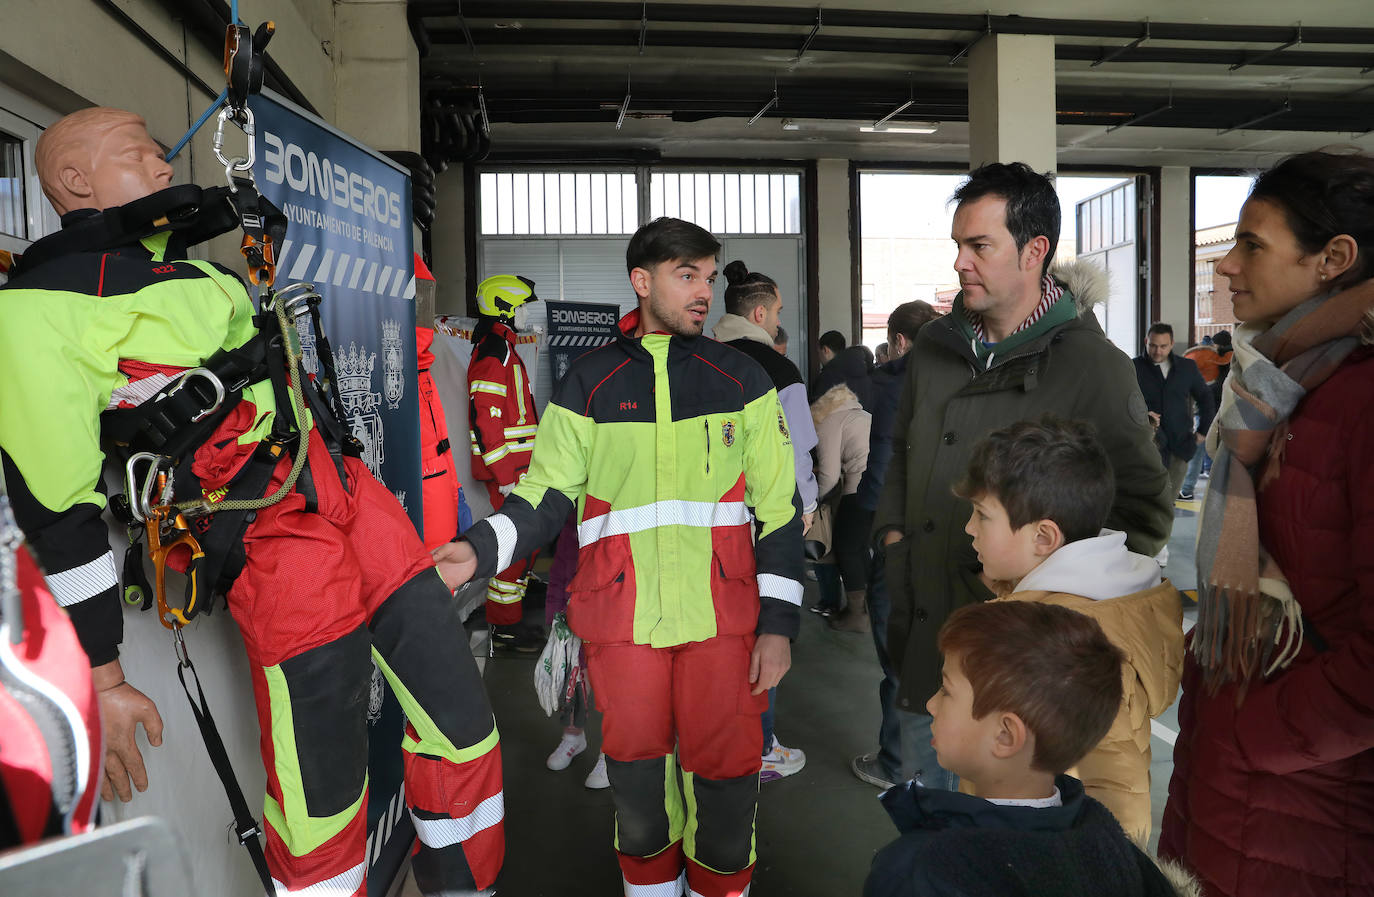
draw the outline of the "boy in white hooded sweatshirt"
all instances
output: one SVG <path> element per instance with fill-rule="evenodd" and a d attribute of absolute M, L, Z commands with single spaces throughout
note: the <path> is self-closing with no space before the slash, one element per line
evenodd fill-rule
<path fill-rule="evenodd" d="M 1102 529 L 1114 497 L 1114 477 L 1109 459 L 1088 424 L 1047 415 L 1037 420 L 1023 421 L 991 433 L 974 448 L 966 478 L 955 486 L 955 494 L 972 501 L 973 510 L 966 528 L 997 600 L 1018 600 L 1060 605 L 1095 618 L 1112 642 L 1124 652 L 1122 705 L 1104 740 L 1069 773 L 1083 780 L 1087 793 L 1108 807 L 1127 832 L 1144 844 L 1150 833 L 1150 722 L 1176 699 L 1183 660 L 1182 604 L 1177 590 L 1161 575 L 1155 559 L 1127 550 L 1123 532 Z"/>

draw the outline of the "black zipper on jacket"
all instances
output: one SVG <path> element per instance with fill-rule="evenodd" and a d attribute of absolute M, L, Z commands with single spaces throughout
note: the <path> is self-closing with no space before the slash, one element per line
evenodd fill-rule
<path fill-rule="evenodd" d="M 710 450 L 710 425 L 709 418 L 704 418 L 703 421 L 706 440 L 705 447 L 705 473 L 710 474 L 709 458 Z"/>

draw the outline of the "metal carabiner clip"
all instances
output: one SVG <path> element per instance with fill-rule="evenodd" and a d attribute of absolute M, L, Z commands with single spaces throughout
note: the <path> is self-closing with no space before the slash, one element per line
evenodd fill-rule
<path fill-rule="evenodd" d="M 199 377 L 210 383 L 214 393 L 214 402 L 190 418 L 191 423 L 198 422 L 218 410 L 221 406 L 226 396 L 226 392 L 223 382 L 212 372 L 203 366 L 185 371 L 168 393 L 168 397 L 176 394 L 181 391 L 192 378 Z"/>
<path fill-rule="evenodd" d="M 236 109 L 226 105 L 220 111 L 212 141 L 212 148 L 217 159 L 225 168 L 226 177 L 232 190 L 238 192 L 233 180 L 236 174 L 244 177 L 248 180 L 253 181 L 252 169 L 255 163 L 255 120 L 251 109 L 245 106 Z M 232 122 L 242 131 L 246 138 L 246 155 L 229 157 L 224 154 L 224 134 L 226 122 Z"/>
<path fill-rule="evenodd" d="M 129 456 L 125 466 L 125 493 L 132 516 L 140 523 L 146 523 L 152 513 L 152 491 L 156 483 L 161 461 L 161 456 L 148 452 L 139 452 Z M 148 463 L 148 471 L 140 482 L 137 470 L 140 463 Z"/>

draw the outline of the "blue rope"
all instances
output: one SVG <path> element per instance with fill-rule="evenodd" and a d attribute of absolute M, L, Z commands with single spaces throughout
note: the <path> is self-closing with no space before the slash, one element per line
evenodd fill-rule
<path fill-rule="evenodd" d="M 227 99 L 227 86 L 199 118 L 165 156 L 165 160 L 170 162 L 189 142 L 196 133 Z M 231 0 L 231 23 L 238 23 L 238 0 Z"/>

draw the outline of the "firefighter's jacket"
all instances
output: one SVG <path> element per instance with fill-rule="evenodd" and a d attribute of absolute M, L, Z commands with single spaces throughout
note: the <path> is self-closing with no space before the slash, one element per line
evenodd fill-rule
<path fill-rule="evenodd" d="M 101 513 L 105 505 L 99 414 L 107 408 L 135 406 L 158 394 L 185 369 L 197 366 L 221 348 L 237 348 L 256 334 L 253 303 L 238 276 L 208 261 L 166 259 L 168 235 L 163 233 L 112 251 L 73 253 L 18 272 L 0 292 L 0 458 L 18 522 L 47 573 L 53 596 L 66 608 L 93 666 L 116 659 L 123 630 L 115 562 Z M 196 453 L 192 470 L 208 491 L 228 484 L 271 428 L 275 407 L 271 383 L 266 380 L 245 387 L 243 397 Z M 91 212 L 77 211 L 64 216 L 64 225 Z"/>
<path fill-rule="evenodd" d="M 585 641 L 600 644 L 630 643 L 664 647 L 749 632 L 797 635 L 802 594 L 802 528 L 789 435 L 777 395 L 764 369 L 740 352 L 706 337 L 686 338 L 656 332 L 636 338 L 638 309 L 622 319 L 617 340 L 576 360 L 546 409 L 530 470 L 498 512 L 464 533 L 478 553 L 477 577 L 489 576 L 552 539 L 576 502 L 579 545 L 578 569 L 569 586 L 569 625 Z"/>
<path fill-rule="evenodd" d="M 473 476 L 501 487 L 514 484 L 529 467 L 538 420 L 527 373 L 517 352 L 515 331 L 499 321 L 490 321 L 490 330 L 484 333 L 480 324 L 468 370 L 470 404 L 469 415 Z"/>

